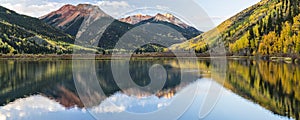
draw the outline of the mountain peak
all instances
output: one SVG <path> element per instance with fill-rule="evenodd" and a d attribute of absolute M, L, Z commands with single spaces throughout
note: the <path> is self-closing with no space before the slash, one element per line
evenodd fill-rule
<path fill-rule="evenodd" d="M 173 19 L 174 17 L 174 15 L 167 13 L 163 15 L 170 19 Z"/>
<path fill-rule="evenodd" d="M 119 19 L 119 21 L 124 22 L 131 24 L 136 24 L 142 21 L 152 18 L 153 17 L 149 15 L 137 14 L 136 15 L 128 16 L 129 17 Z"/>
<path fill-rule="evenodd" d="M 128 17 L 119 19 L 119 21 L 131 24 L 137 26 L 146 24 L 150 23 L 159 24 L 165 25 L 170 27 L 181 32 L 182 33 L 184 37 L 189 39 L 198 35 L 202 33 L 202 32 L 191 26 L 190 26 L 182 21 L 180 19 L 169 13 L 164 14 L 158 13 L 154 16 L 139 14 L 133 15 Z"/>
<path fill-rule="evenodd" d="M 188 28 L 190 26 L 188 25 L 182 21 L 180 19 L 169 13 L 164 14 L 158 13 L 158 14 L 154 16 L 154 20 L 156 21 L 160 21 L 172 23 L 180 27 L 184 28 Z"/>
<path fill-rule="evenodd" d="M 103 17 L 110 17 L 106 14 L 97 6 L 89 4 L 79 4 L 76 6 L 69 4 L 62 6 L 61 8 L 48 14 L 44 16 L 40 17 L 40 19 L 49 24 L 57 28 L 59 28 L 65 30 L 70 29 L 71 32 L 66 32 L 72 35 L 74 35 L 78 32 L 75 30 L 71 30 L 71 28 L 70 26 L 74 25 L 79 26 L 85 18 L 90 17 L 94 19 L 97 19 Z"/>
<path fill-rule="evenodd" d="M 63 13 L 63 11 L 65 11 L 74 10 L 72 11 L 76 10 L 76 6 L 69 4 L 63 6 L 58 10 L 51 13 Z M 41 18 L 44 17 L 43 15 Z"/>
<path fill-rule="evenodd" d="M 78 4 L 77 7 L 89 7 L 94 6 L 96 5 L 86 4 Z"/>
<path fill-rule="evenodd" d="M 82 10 L 100 10 L 100 8 L 98 6 L 89 4 L 79 4 L 75 7 L 77 7 L 77 9 Z"/>
<path fill-rule="evenodd" d="M 162 21 L 171 22 L 169 18 L 166 16 L 165 15 L 165 14 L 158 13 L 158 14 L 154 16 L 155 20 Z"/>
<path fill-rule="evenodd" d="M 73 8 L 76 8 L 76 6 L 69 4 L 67 4 L 65 5 L 60 8 L 61 10 Z"/>
<path fill-rule="evenodd" d="M 100 9 L 98 6 L 96 6 L 89 4 L 79 4 L 76 6 L 69 4 L 62 6 L 59 10 L 55 11 L 52 12 L 44 16 L 40 17 L 40 19 L 45 19 L 43 18 L 51 17 L 58 14 L 62 16 L 61 17 L 76 15 L 85 16 L 89 16 L 92 12 L 95 13 L 99 13 L 96 15 L 102 16 L 106 16 L 106 14 L 101 10 Z"/>
<path fill-rule="evenodd" d="M 182 28 L 186 28 L 191 27 L 185 23 L 178 18 L 173 15 L 169 13 L 161 14 L 163 13 L 158 13 L 154 16 L 139 14 L 133 15 L 128 17 L 119 19 L 119 21 L 124 22 L 131 24 L 138 24 L 140 22 L 146 22 L 144 21 L 148 20 L 148 22 L 154 21 L 155 22 L 166 22 L 174 24 Z"/>

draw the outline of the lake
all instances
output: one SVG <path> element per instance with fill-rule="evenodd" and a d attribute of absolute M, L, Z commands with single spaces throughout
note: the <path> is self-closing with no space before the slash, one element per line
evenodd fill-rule
<path fill-rule="evenodd" d="M 80 119 L 118 119 L 135 116 L 138 119 L 175 119 L 185 120 L 200 119 L 202 114 L 204 119 L 220 119 L 237 120 L 244 119 L 248 120 L 259 119 L 281 120 L 292 119 L 299 120 L 300 112 L 300 65 L 292 63 L 237 59 L 228 59 L 223 67 L 223 71 L 216 71 L 220 66 L 208 59 L 198 59 L 195 61 L 189 59 L 185 59 L 180 62 L 175 59 L 162 59 L 132 59 L 129 63 L 127 68 L 125 60 L 98 60 L 94 61 L 84 60 L 54 60 L 50 61 L 44 60 L 0 60 L 0 119 L 8 120 L 15 119 Z"/>

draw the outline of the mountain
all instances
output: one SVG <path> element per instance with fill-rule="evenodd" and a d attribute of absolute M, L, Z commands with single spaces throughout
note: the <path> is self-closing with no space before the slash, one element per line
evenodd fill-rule
<path fill-rule="evenodd" d="M 77 33 L 81 25 L 85 18 L 89 18 L 90 17 L 94 19 L 98 19 L 101 17 L 110 17 L 102 11 L 99 7 L 87 4 L 80 4 L 76 6 L 71 5 L 67 4 L 56 11 L 54 11 L 44 16 L 40 17 L 41 20 L 49 24 L 50 25 L 62 30 L 67 33 L 73 36 L 75 36 Z"/>
<path fill-rule="evenodd" d="M 154 16 L 146 15 L 139 14 L 135 15 L 134 15 L 124 18 L 119 19 L 120 21 L 125 22 L 131 24 L 144 24 L 149 22 L 151 23 L 166 22 L 171 23 L 178 26 L 182 28 L 186 28 L 190 27 L 190 26 L 183 22 L 178 18 L 174 16 L 171 14 L 161 14 L 159 13 Z"/>
<path fill-rule="evenodd" d="M 202 32 L 193 27 L 188 25 L 182 21 L 178 18 L 173 15 L 168 13 L 166 14 L 161 14 L 159 13 L 154 16 L 144 15 L 139 14 L 127 17 L 128 18 L 123 18 L 119 19 L 120 21 L 135 25 L 136 26 L 142 25 L 150 23 L 157 24 L 162 24 L 170 27 L 180 32 L 185 38 L 190 39 L 202 33 Z"/>
<path fill-rule="evenodd" d="M 87 40 L 86 43 L 89 44 L 96 45 L 101 48 L 108 50 L 108 49 L 127 50 L 134 50 L 141 49 L 138 51 L 149 52 L 159 52 L 163 50 L 163 48 L 168 47 L 172 45 L 177 43 L 181 43 L 183 40 L 187 40 L 180 31 L 177 31 L 170 27 L 160 24 L 150 24 L 134 25 L 122 22 L 118 20 L 110 19 L 100 19 L 96 20 L 88 26 L 86 30 L 79 35 L 82 35 L 78 38 L 84 41 Z M 109 24 L 106 28 L 104 23 L 108 23 Z M 90 40 L 85 38 L 92 38 L 92 42 Z M 101 34 L 101 36 L 96 36 L 96 34 Z M 116 47 L 117 44 L 120 47 Z M 96 31 L 101 31 L 100 33 Z M 95 36 L 97 40 L 94 39 Z M 160 43 L 163 45 L 158 45 Z M 151 44 L 156 43 L 158 44 Z M 96 41 L 99 40 L 99 42 Z"/>
<path fill-rule="evenodd" d="M 183 43 L 174 45 L 172 49 L 195 49 L 196 52 L 205 52 L 208 48 L 216 45 L 220 42 L 224 43 L 229 53 L 236 55 L 270 55 L 274 56 L 299 55 L 300 51 L 300 38 L 299 34 L 300 26 L 300 19 L 299 8 L 300 4 L 299 0 L 263 0 L 258 3 L 244 10 L 236 15 L 225 21 L 215 28 L 207 32 L 200 35 L 194 39 Z"/>
<path fill-rule="evenodd" d="M 50 13 L 40 18 L 44 22 L 65 32 L 75 37 L 79 31 L 81 25 L 90 25 L 85 32 L 89 31 L 88 32 L 93 35 L 99 31 L 103 32 L 101 37 L 96 40 L 92 38 L 88 39 L 83 39 L 83 43 L 90 45 L 97 46 L 104 49 L 113 49 L 118 41 L 126 35 L 128 39 L 145 43 L 150 43 L 154 41 L 152 40 L 158 41 L 167 39 L 171 41 L 167 44 L 169 45 L 179 43 L 183 41 L 199 35 L 201 32 L 194 28 L 186 25 L 178 19 L 173 16 L 173 19 L 170 15 L 162 17 L 158 16 L 159 14 L 155 17 L 139 15 L 131 16 L 123 19 L 117 20 L 106 14 L 98 7 L 93 5 L 85 4 L 80 4 L 76 6 L 70 5 L 66 5 L 62 7 L 58 10 Z M 127 43 L 123 43 L 124 49 L 133 48 L 137 49 L 142 46 L 131 45 Z M 151 45 L 150 48 L 152 52 L 155 47 L 156 51 L 163 46 Z M 161 29 L 153 28 L 153 24 L 160 24 Z M 85 23 L 88 18 L 93 18 L 93 20 L 89 20 L 88 24 Z M 134 34 L 128 35 L 130 33 L 134 33 L 131 31 L 136 31 Z M 100 29 L 105 27 L 106 29 L 102 31 Z M 146 44 L 147 48 L 150 47 Z M 168 18 L 168 21 L 164 20 Z M 94 28 L 97 26 L 99 28 Z M 82 36 L 84 34 L 79 34 Z M 85 34 L 87 36 L 90 34 Z M 149 28 L 145 28 L 148 26 Z M 169 30 L 172 28 L 173 30 Z M 79 32 L 82 33 L 83 31 Z"/>
<path fill-rule="evenodd" d="M 129 17 L 119 19 L 119 21 L 131 24 L 136 24 L 142 21 L 152 18 L 153 16 L 148 15 L 136 14 L 138 15 L 127 16 Z"/>
<path fill-rule="evenodd" d="M 173 15 L 168 13 L 166 14 L 161 14 L 159 13 L 150 19 L 144 21 L 140 21 L 143 23 L 146 22 L 157 23 L 162 22 L 166 22 L 171 23 L 178 26 L 182 28 L 186 28 L 190 27 L 190 26 L 183 22 L 178 18 L 174 16 Z"/>
<path fill-rule="evenodd" d="M 74 42 L 74 38 L 71 36 L 63 32 L 48 25 L 36 18 L 31 17 L 19 14 L 15 12 L 1 6 L 0 7 L 0 53 L 6 54 L 9 53 L 15 53 L 13 54 L 22 53 L 34 54 L 41 53 L 67 53 L 71 51 L 68 47 L 70 46 L 70 43 Z"/>

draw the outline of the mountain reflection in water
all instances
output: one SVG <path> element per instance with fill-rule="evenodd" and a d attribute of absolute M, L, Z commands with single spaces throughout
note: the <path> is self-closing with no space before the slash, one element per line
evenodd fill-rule
<path fill-rule="evenodd" d="M 249 100 L 253 102 L 243 101 L 241 106 L 231 106 L 236 109 L 243 105 L 256 104 L 260 106 L 254 106 L 253 109 L 248 109 L 254 111 L 262 107 L 273 112 L 272 114 L 265 111 L 261 114 L 267 113 L 269 117 L 276 114 L 293 118 L 299 120 L 300 111 L 300 107 L 299 103 L 300 99 L 300 66 L 296 64 L 277 62 L 257 61 L 247 60 L 229 60 L 227 65 L 226 80 L 223 86 L 236 94 L 229 96 L 240 96 L 243 98 L 233 97 L 237 99 Z M 46 98 L 58 102 L 64 110 L 72 110 L 76 109 L 81 111 L 79 115 L 86 116 L 81 113 L 85 108 L 78 96 L 74 84 L 72 70 L 72 61 L 43 61 L 9 60 L 0 60 L 0 78 L 1 82 L 0 87 L 0 102 L 2 106 L 0 109 L 0 113 L 4 114 L 3 108 L 4 108 L 21 100 L 37 96 L 42 99 Z M 130 74 L 137 85 L 145 86 L 149 83 L 148 70 L 151 65 L 156 64 L 160 64 L 164 66 L 168 73 L 167 81 L 162 90 L 155 93 L 140 91 L 129 86 L 127 89 L 120 90 L 113 80 L 110 68 L 110 61 L 96 61 L 96 72 L 106 73 L 97 76 L 101 86 L 105 91 L 102 101 L 96 101 L 94 107 L 98 107 L 105 101 L 115 98 L 123 99 L 125 98 L 133 100 L 138 104 L 136 100 L 146 98 L 157 101 L 150 106 L 146 106 L 144 111 L 139 107 L 140 112 L 149 112 L 161 107 L 167 106 L 173 97 L 188 86 L 198 83 L 197 79 L 189 81 L 185 83 L 181 83 L 180 78 L 180 68 L 177 61 L 172 59 L 163 59 L 159 60 L 141 60 L 130 62 Z M 198 67 L 201 76 L 196 76 L 199 78 L 203 77 L 210 78 L 210 71 L 214 66 L 207 60 L 199 60 L 196 66 L 188 62 L 184 66 L 191 67 Z M 218 105 L 222 103 L 229 104 L 223 101 L 223 96 L 217 105 L 216 109 L 211 114 L 215 114 L 213 118 L 222 115 L 215 112 L 225 105 Z M 125 106 L 119 108 L 121 110 L 127 108 L 128 111 L 135 111 L 138 105 L 134 108 L 129 108 Z M 220 82 L 217 77 L 213 77 L 216 82 Z M 183 116 L 183 119 L 188 119 L 190 116 Z M 230 114 L 226 115 L 224 113 L 223 116 L 230 116 Z M 281 119 L 279 116 L 274 118 Z M 102 109 L 94 109 L 100 111 Z M 195 75 L 193 72 L 191 75 Z M 46 104 L 50 106 L 52 104 Z M 197 111 L 196 109 L 192 111 Z"/>

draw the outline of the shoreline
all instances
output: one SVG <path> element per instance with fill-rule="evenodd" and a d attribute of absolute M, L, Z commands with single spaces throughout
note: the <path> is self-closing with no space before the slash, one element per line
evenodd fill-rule
<path fill-rule="evenodd" d="M 15 54 L 17 55 L 9 54 L 0 54 L 0 60 L 71 60 L 75 59 L 80 60 L 93 60 L 91 59 L 100 60 L 123 59 L 130 57 L 130 58 L 137 59 L 162 59 L 160 58 L 169 59 L 167 58 L 172 59 L 176 57 L 185 58 L 192 58 L 205 59 L 218 58 L 221 56 L 210 56 L 206 54 L 205 55 L 201 54 L 198 54 L 194 57 L 189 57 L 192 55 L 188 54 L 181 54 L 178 56 L 171 54 L 152 53 L 148 53 L 146 54 L 142 54 L 122 55 L 120 54 L 111 56 L 111 54 L 107 55 L 97 54 L 63 54 L 59 55 L 55 54 Z M 226 59 L 233 59 L 231 60 L 238 59 L 256 60 L 275 61 L 298 62 L 300 62 L 300 58 L 299 57 L 295 58 L 289 57 L 284 57 L 260 56 L 232 56 L 228 55 L 227 54 Z M 223 56 L 222 56 L 220 57 L 225 57 Z"/>

